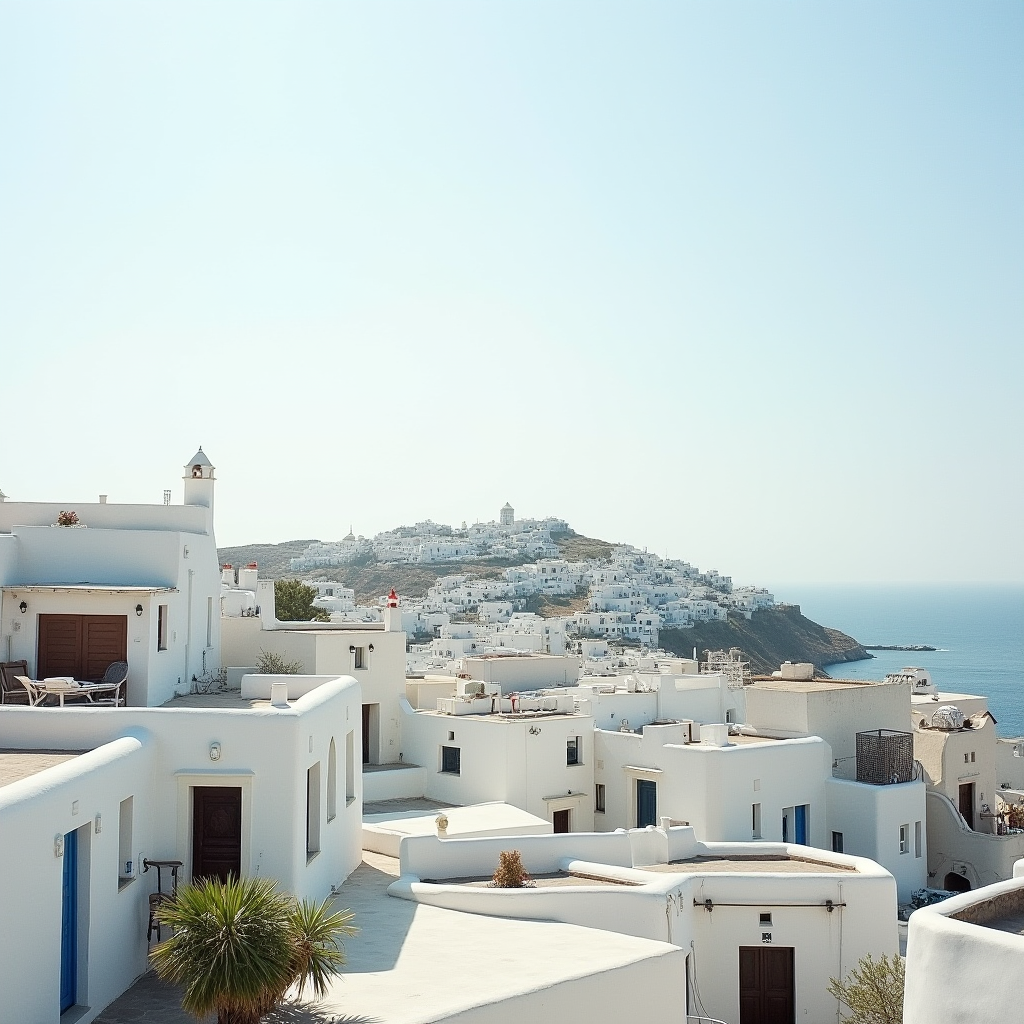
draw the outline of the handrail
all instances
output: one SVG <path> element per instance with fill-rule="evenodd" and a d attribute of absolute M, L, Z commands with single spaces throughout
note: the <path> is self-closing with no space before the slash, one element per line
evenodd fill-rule
<path fill-rule="evenodd" d="M 690 1024 L 690 1022 L 707 1022 L 707 1024 L 725 1024 L 727 1023 L 718 1019 L 705 1016 L 693 1015 L 687 1014 L 686 1020 L 686 1024 Z"/>

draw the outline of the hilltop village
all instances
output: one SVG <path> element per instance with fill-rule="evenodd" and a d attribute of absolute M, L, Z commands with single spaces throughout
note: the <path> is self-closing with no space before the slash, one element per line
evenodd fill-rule
<path fill-rule="evenodd" d="M 656 649 L 662 628 L 688 629 L 702 622 L 726 621 L 730 610 L 746 615 L 775 606 L 774 597 L 765 588 L 733 587 L 732 580 L 713 569 L 703 573 L 685 561 L 663 558 L 628 545 L 605 545 L 607 557 L 563 558 L 557 540 L 575 535 L 563 519 L 516 519 L 513 507 L 506 503 L 496 521 L 456 530 L 427 521 L 379 534 L 371 540 L 351 535 L 335 543 L 313 542 L 290 565 L 295 574 L 356 564 L 367 558 L 396 565 L 510 561 L 518 562 L 489 576 L 465 573 L 440 576 L 421 598 L 399 594 L 404 632 L 428 646 L 416 648 L 411 667 L 438 668 L 467 651 L 515 650 L 565 654 L 567 639 L 603 639 Z M 381 622 L 385 595 L 372 604 L 357 604 L 354 590 L 329 579 L 308 580 L 318 591 L 317 605 L 331 613 L 333 621 Z M 530 604 L 542 604 L 544 615 L 528 610 Z"/>
<path fill-rule="evenodd" d="M 622 545 L 604 559 L 560 558 L 561 520 L 519 521 L 507 505 L 497 522 L 453 532 L 431 524 L 309 548 L 294 569 L 326 570 L 370 555 L 401 563 L 532 558 L 485 581 L 461 573 L 440 579 L 424 597 L 403 601 L 395 589 L 370 606 L 334 582 L 315 582 L 323 622 L 279 619 L 275 584 L 254 565 L 220 566 L 215 537 L 216 468 L 201 448 L 184 467 L 180 504 L 55 503 L 0 499 L 0 842 L 7 871 L 0 875 L 0 1022 L 164 1020 L 175 990 L 151 984 L 148 954 L 161 939 L 152 908 L 176 883 L 263 875 L 299 898 L 333 898 L 364 930 L 346 942 L 348 961 L 311 1018 L 473 1024 L 629 1017 L 736 1024 L 839 1020 L 846 1011 L 829 989 L 867 957 L 906 955 L 905 1022 L 997 1021 L 1010 1017 L 1024 954 L 1024 739 L 999 739 L 986 700 L 914 666 L 869 683 L 817 677 L 809 662 L 752 674 L 741 649 L 716 651 L 700 662 L 658 650 L 659 630 L 772 607 L 772 595 Z M 534 883 L 524 888 L 488 884 L 502 855 L 516 850 Z M 582 602 L 562 615 L 543 617 L 525 606 L 538 596 Z M 983 999 L 963 965 L 985 964 Z"/>

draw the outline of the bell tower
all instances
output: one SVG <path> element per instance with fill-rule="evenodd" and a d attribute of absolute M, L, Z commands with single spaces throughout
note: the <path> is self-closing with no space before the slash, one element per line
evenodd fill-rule
<path fill-rule="evenodd" d="M 196 454 L 184 467 L 184 504 L 206 507 L 212 511 L 214 502 L 214 467 L 200 446 Z"/>

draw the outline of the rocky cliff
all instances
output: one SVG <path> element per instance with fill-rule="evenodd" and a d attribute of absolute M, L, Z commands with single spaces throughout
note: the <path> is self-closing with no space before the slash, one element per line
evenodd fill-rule
<path fill-rule="evenodd" d="M 705 651 L 739 647 L 754 674 L 765 674 L 778 669 L 783 661 L 812 662 L 819 675 L 836 675 L 836 669 L 827 674 L 824 665 L 873 658 L 855 639 L 835 629 L 821 625 L 803 616 L 798 605 L 781 605 L 754 613 L 749 621 L 739 614 L 730 614 L 727 622 L 704 623 L 689 629 L 661 629 L 659 645 L 681 657 L 691 657 L 696 646 L 700 661 L 706 660 Z"/>

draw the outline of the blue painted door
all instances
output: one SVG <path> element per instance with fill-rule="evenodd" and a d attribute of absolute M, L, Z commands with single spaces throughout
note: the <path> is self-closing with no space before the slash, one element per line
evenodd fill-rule
<path fill-rule="evenodd" d="M 656 788 L 656 783 L 652 781 L 639 779 L 636 784 L 637 788 L 637 820 L 636 824 L 639 829 L 647 826 L 656 824 L 657 809 Z"/>
<path fill-rule="evenodd" d="M 796 844 L 807 845 L 807 805 L 800 805 L 795 807 L 795 840 Z"/>
<path fill-rule="evenodd" d="M 73 831 L 65 835 L 62 871 L 62 904 L 60 982 L 60 1009 L 62 1013 L 76 1003 L 77 997 L 78 870 L 77 859 L 77 833 Z"/>

